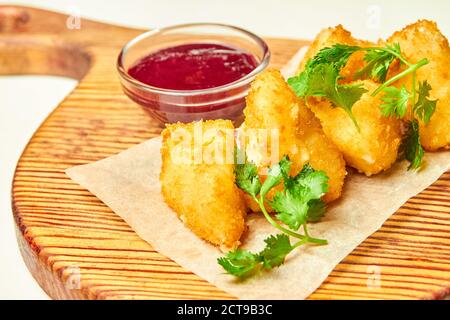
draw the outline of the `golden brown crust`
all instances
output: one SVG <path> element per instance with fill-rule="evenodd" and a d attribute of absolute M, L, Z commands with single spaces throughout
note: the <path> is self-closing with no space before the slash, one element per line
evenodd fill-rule
<path fill-rule="evenodd" d="M 373 98 L 370 94 L 379 85 L 369 79 L 362 82 L 364 87 L 368 90 L 352 108 L 353 114 L 360 128 L 359 132 L 348 114 L 341 108 L 334 107 L 330 102 L 324 99 L 309 99 L 309 105 L 321 122 L 325 133 L 336 145 L 343 154 L 347 164 L 353 167 L 369 176 L 390 168 L 397 158 L 398 149 L 401 141 L 401 121 L 392 117 L 386 117 L 382 115 L 379 107 L 382 102 L 378 96 Z"/>
<path fill-rule="evenodd" d="M 268 69 L 259 75 L 253 82 L 249 93 L 246 98 L 246 107 L 244 110 L 245 120 L 243 124 L 244 131 L 250 136 L 249 130 L 254 129 L 274 129 L 278 136 L 278 148 L 274 151 L 277 151 L 279 156 L 273 161 L 277 161 L 284 155 L 292 156 L 292 141 L 296 140 L 297 132 L 299 107 L 295 96 L 285 82 L 278 70 L 272 69 Z M 271 154 L 271 141 L 270 136 L 271 132 L 267 131 L 268 143 L 267 149 L 261 150 L 263 152 L 268 152 L 266 159 L 259 161 L 253 158 L 251 160 L 259 166 L 269 166 Z M 247 152 L 249 157 L 253 156 L 252 152 Z"/>
<path fill-rule="evenodd" d="M 277 161 L 284 155 L 288 155 L 293 162 L 292 174 L 297 173 L 307 161 L 316 169 L 325 171 L 329 177 L 329 192 L 324 196 L 324 200 L 329 202 L 336 199 L 341 195 L 344 179 L 346 174 L 345 165 L 342 155 L 333 143 L 323 133 L 320 123 L 310 110 L 306 108 L 304 104 L 300 102 L 287 84 L 278 70 L 270 69 L 257 76 L 247 97 L 247 105 L 244 111 L 245 116 L 244 133 L 256 128 L 263 129 L 276 129 L 279 133 L 279 144 Z M 246 146 L 246 152 L 251 161 L 254 150 Z M 261 167 L 269 165 L 269 159 L 257 164 Z M 258 209 L 255 205 L 250 205 L 251 209 Z"/>
<path fill-rule="evenodd" d="M 304 101 L 298 99 L 277 70 L 268 69 L 256 78 L 247 97 L 247 105 L 244 111 L 245 121 L 242 128 L 243 136 L 252 136 L 252 129 L 268 129 L 277 131 L 277 145 L 266 131 L 267 145 L 252 144 L 245 141 L 243 146 L 249 159 L 258 165 L 262 181 L 265 168 L 285 155 L 289 156 L 293 163 L 291 174 L 296 174 L 307 161 L 316 169 L 325 171 L 329 178 L 329 192 L 322 198 L 327 202 L 340 198 L 346 173 L 345 162 L 369 176 L 388 169 L 395 162 L 401 139 L 401 120 L 381 115 L 380 106 L 380 95 L 373 97 L 369 94 L 380 85 L 371 80 L 362 81 L 363 86 L 368 90 L 352 108 L 354 116 L 359 125 L 359 131 L 346 112 L 322 98 L 309 98 L 307 107 Z M 217 245 L 236 246 L 245 228 L 245 216 L 247 207 L 253 211 L 259 211 L 259 207 L 234 184 L 234 166 L 231 162 L 223 163 L 192 163 L 200 149 L 214 147 L 224 159 L 229 159 L 230 149 L 219 149 L 228 144 L 226 130 L 233 130 L 233 125 L 227 120 L 169 124 L 163 132 L 161 184 L 163 195 L 168 205 L 173 208 L 190 229 L 200 237 Z M 420 124 L 422 144 L 426 150 L 433 150 L 448 146 L 450 141 L 450 70 L 450 51 L 447 39 L 439 32 L 435 23 L 427 20 L 421 20 L 395 33 L 388 39 L 386 43 L 399 43 L 404 54 L 409 61 L 416 62 L 425 56 L 431 62 L 417 72 L 417 80 L 427 80 L 432 86 L 431 98 L 439 99 L 435 113 L 429 125 Z M 338 43 L 361 46 L 369 46 L 374 44 L 356 39 L 340 25 L 322 30 L 312 44 L 299 67 L 298 72 L 303 70 L 307 62 L 322 48 Z M 184 140 L 178 136 L 174 137 L 172 133 L 181 128 L 193 133 L 198 123 L 202 125 L 202 135 L 209 129 L 217 129 L 218 133 L 203 139 L 199 146 L 191 141 L 180 149 L 194 151 L 187 156 L 189 163 L 175 163 L 170 155 Z M 353 74 L 364 66 L 363 51 L 353 54 L 341 72 L 343 82 L 353 84 Z M 400 72 L 402 67 L 397 63 L 390 67 L 388 78 Z M 407 84 L 411 79 L 406 77 L 395 85 Z M 273 196 L 275 189 L 267 197 Z"/>
<path fill-rule="evenodd" d="M 225 119 L 184 124 L 180 123 L 174 124 L 168 124 L 162 134 L 163 142 L 161 151 L 162 155 L 162 168 L 160 177 L 162 188 L 162 193 L 167 204 L 176 211 L 178 215 L 192 231 L 200 237 L 214 244 L 232 247 L 239 244 L 239 240 L 246 227 L 244 219 L 246 214 L 246 208 L 241 192 L 234 183 L 234 163 L 178 163 L 179 159 L 172 158 L 171 153 L 177 148 L 190 152 L 191 156 L 186 158 L 193 160 L 193 152 L 202 151 L 209 147 L 223 149 L 222 155 L 226 158 L 233 149 L 222 148 L 225 143 L 225 137 L 231 133 L 231 137 L 234 148 L 233 129 L 232 122 Z M 176 130 L 183 129 L 192 134 L 195 130 L 194 125 L 202 124 L 203 142 L 197 145 L 191 141 L 183 145 L 187 140 L 176 134 Z M 217 130 L 218 133 L 213 135 L 212 139 L 206 138 L 206 132 L 210 129 Z"/>
<path fill-rule="evenodd" d="M 420 20 L 407 26 L 400 31 L 395 32 L 387 41 L 389 43 L 399 43 L 402 52 L 409 61 L 415 63 L 424 58 L 428 59 L 429 63 L 417 71 L 417 81 L 422 81 L 427 80 L 432 88 L 430 95 L 432 99 L 438 99 L 435 112 L 427 126 L 421 121 L 420 126 L 421 143 L 426 150 L 431 151 L 448 147 L 450 142 L 450 50 L 448 41 L 444 35 L 440 32 L 435 22 L 427 20 Z M 403 85 L 410 89 L 412 79 L 410 75 L 396 82 L 395 85 L 399 87 Z M 392 76 L 402 70 L 398 68 L 390 74 Z"/>
<path fill-rule="evenodd" d="M 326 202 L 330 202 L 339 198 L 341 195 L 345 177 L 347 173 L 345 168 L 346 164 L 342 153 L 332 141 L 325 134 L 318 118 L 305 106 L 303 101 L 298 100 L 299 108 L 299 115 L 298 138 L 308 151 L 309 155 L 309 163 L 317 170 L 321 170 L 327 173 L 329 180 L 329 189 L 322 199 Z"/>
<path fill-rule="evenodd" d="M 344 29 L 342 25 L 338 25 L 333 28 L 331 27 L 323 29 L 316 37 L 306 53 L 297 70 L 297 74 L 304 70 L 305 66 L 309 59 L 311 59 L 323 48 L 332 46 L 335 44 L 346 44 L 348 45 L 365 47 L 373 45 L 373 43 L 354 38 L 348 30 Z M 345 67 L 341 71 L 341 75 L 344 77 L 343 82 L 353 81 L 352 75 L 364 66 L 363 55 L 364 57 L 364 52 L 357 52 L 351 55 Z"/>
<path fill-rule="evenodd" d="M 346 163 L 369 176 L 390 168 L 396 159 L 401 137 L 401 121 L 391 118 L 387 118 L 381 115 L 379 97 L 375 98 L 366 93 L 353 107 L 353 113 L 361 129 L 360 133 L 346 112 L 340 108 L 335 108 L 327 99 L 308 99 L 308 106 L 320 120 L 324 131 L 328 138 L 332 140 L 337 147 L 343 154 Z M 338 43 L 363 47 L 375 45 L 373 43 L 356 39 L 340 25 L 333 28 L 328 28 L 321 31 L 312 44 L 300 66 L 299 71 L 303 70 L 305 63 L 321 49 Z M 352 83 L 353 74 L 364 66 L 363 57 L 365 53 L 361 51 L 351 55 L 347 65 L 341 70 L 341 74 L 344 78 L 343 82 Z M 371 93 L 378 85 L 372 81 L 365 81 L 364 85 Z"/>

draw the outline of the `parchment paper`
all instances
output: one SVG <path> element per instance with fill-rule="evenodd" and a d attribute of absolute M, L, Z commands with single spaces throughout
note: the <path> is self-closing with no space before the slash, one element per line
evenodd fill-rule
<path fill-rule="evenodd" d="M 160 192 L 159 174 L 161 165 L 160 152 L 161 138 L 155 138 L 131 148 L 119 154 L 94 163 L 70 168 L 66 172 L 75 181 L 87 188 L 127 222 L 139 236 L 149 243 L 158 251 L 211 283 L 237 297 L 244 299 L 304 299 L 318 287 L 338 263 L 360 243 L 378 229 L 389 216 L 411 197 L 415 195 L 435 181 L 449 168 L 450 152 L 425 153 L 426 168 L 417 173 L 406 171 L 406 162 L 398 163 L 386 173 L 369 178 L 359 174 L 349 174 L 346 180 L 343 198 L 329 208 L 325 217 L 321 222 L 309 225 L 310 233 L 316 237 L 328 239 L 329 244 L 325 246 L 304 246 L 293 252 L 282 267 L 269 272 L 264 272 L 260 276 L 241 283 L 236 282 L 231 276 L 225 275 L 215 259 L 223 255 L 220 250 L 195 236 L 177 217 L 176 213 L 167 207 Z M 253 250 L 262 249 L 264 237 L 278 232 L 259 214 L 249 214 L 248 221 L 249 231 L 244 240 L 244 247 Z"/>
<path fill-rule="evenodd" d="M 94 163 L 70 168 L 66 172 L 72 179 L 89 190 L 126 221 L 141 238 L 148 242 L 159 252 L 223 290 L 241 299 L 304 299 L 320 285 L 339 262 L 364 240 L 381 227 L 384 221 L 411 197 L 417 194 L 438 179 L 450 166 L 450 151 L 435 153 L 426 153 L 424 158 L 426 166 L 419 172 L 407 172 L 405 162 L 395 164 L 388 172 L 369 178 L 359 174 L 351 173 L 347 176 L 342 198 L 329 206 L 325 217 L 320 223 L 310 224 L 309 229 L 312 236 L 328 239 L 329 244 L 325 246 L 303 246 L 289 255 L 285 264 L 281 267 L 243 282 L 239 282 L 224 273 L 223 269 L 216 263 L 216 259 L 224 254 L 219 249 L 200 239 L 184 226 L 175 213 L 164 203 L 160 190 L 159 175 L 161 164 L 160 152 L 161 138 L 155 138 L 133 147 L 119 154 Z M 264 246 L 263 240 L 270 234 L 279 233 L 259 214 L 249 214 L 247 221 L 249 231 L 243 240 L 243 247 L 256 251 Z M 301 58 L 301 50 L 282 71 L 286 77 Z"/>

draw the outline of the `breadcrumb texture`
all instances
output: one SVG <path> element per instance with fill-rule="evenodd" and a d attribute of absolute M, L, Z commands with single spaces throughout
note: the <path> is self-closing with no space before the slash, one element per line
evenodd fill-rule
<path fill-rule="evenodd" d="M 337 148 L 325 135 L 318 120 L 310 110 L 306 108 L 304 104 L 299 101 L 278 70 L 268 69 L 256 78 L 252 85 L 246 101 L 246 108 L 244 109 L 245 119 L 243 126 L 244 134 L 248 136 L 252 135 L 251 129 L 274 129 L 278 131 L 278 152 L 276 161 L 280 160 L 282 156 L 288 155 L 293 163 L 291 174 L 296 174 L 308 161 L 315 170 L 323 170 L 329 176 L 329 191 L 325 194 L 323 199 L 328 202 L 337 199 L 341 194 L 346 172 L 344 158 Z M 249 160 L 255 160 L 260 168 L 270 165 L 270 161 L 272 145 L 268 143 L 268 158 L 254 154 L 265 150 L 254 149 L 249 143 L 245 147 L 246 153 Z M 255 204 L 250 201 L 249 205 L 253 211 L 259 211 Z"/>
<path fill-rule="evenodd" d="M 390 168 L 397 158 L 398 151 L 401 141 L 401 121 L 392 117 L 386 117 L 382 115 L 379 107 L 382 102 L 379 96 L 373 97 L 369 94 L 379 86 L 371 80 L 364 80 L 362 85 L 369 91 L 362 95 L 361 99 L 354 104 L 352 110 L 355 118 L 360 128 L 360 132 L 356 127 L 347 113 L 341 108 L 334 107 L 327 99 L 309 99 L 311 108 L 321 122 L 325 133 L 336 145 L 343 154 L 348 165 L 369 176 Z"/>
<path fill-rule="evenodd" d="M 233 157 L 234 147 L 233 125 L 231 121 L 225 120 L 213 120 L 201 122 L 168 124 L 162 133 L 163 141 L 161 152 L 162 156 L 162 168 L 160 178 L 162 189 L 162 193 L 166 202 L 178 215 L 183 222 L 198 236 L 216 245 L 231 248 L 239 245 L 239 239 L 246 228 L 245 223 L 246 208 L 242 193 L 235 184 L 234 165 L 232 161 L 217 161 L 213 163 L 198 163 L 194 161 L 194 154 L 204 153 L 208 150 L 219 150 L 220 155 L 219 159 L 225 159 L 229 156 Z M 181 129 L 193 136 L 196 129 L 200 123 L 201 127 L 200 134 L 202 138 L 200 143 L 196 143 L 186 135 L 178 133 Z M 232 143 L 231 148 L 225 148 L 226 143 L 230 143 L 230 137 Z M 184 154 L 184 158 L 180 162 L 179 154 Z"/>
<path fill-rule="evenodd" d="M 347 44 L 347 45 L 364 47 L 373 46 L 374 43 L 354 38 L 348 30 L 344 29 L 342 25 L 338 25 L 333 28 L 331 27 L 323 29 L 316 37 L 305 54 L 297 70 L 297 74 L 303 71 L 309 59 L 311 59 L 322 49 L 326 47 L 330 47 L 336 44 Z M 364 58 L 364 52 L 357 52 L 351 55 L 346 65 L 342 69 L 340 74 L 343 77 L 342 82 L 347 82 L 352 81 L 352 75 L 364 66 L 363 56 Z"/>
<path fill-rule="evenodd" d="M 450 50 L 448 41 L 438 28 L 435 22 L 424 20 L 420 20 L 415 23 L 409 25 L 400 31 L 394 33 L 387 41 L 389 43 L 399 43 L 403 55 L 410 61 L 415 63 L 424 58 L 428 59 L 429 63 L 418 70 L 416 77 L 417 81 L 422 81 L 427 80 L 432 88 L 430 95 L 431 99 L 438 99 L 435 112 L 430 121 L 427 125 L 420 121 L 420 129 L 421 143 L 426 150 L 433 151 L 442 148 L 448 148 L 450 145 Z M 396 82 L 397 87 L 404 85 L 409 89 L 412 80 L 411 76 L 407 76 Z M 392 75 L 401 71 L 399 68 L 397 72 L 393 72 Z"/>
<path fill-rule="evenodd" d="M 385 117 L 381 114 L 380 107 L 380 95 L 371 98 L 370 93 L 377 88 L 378 84 L 370 80 L 364 80 L 363 85 L 368 90 L 352 108 L 353 113 L 360 128 L 359 132 L 348 115 L 342 108 L 334 107 L 329 101 L 323 98 L 308 98 L 308 106 L 320 120 L 321 124 L 326 135 L 337 147 L 343 154 L 348 165 L 369 176 L 390 168 L 396 159 L 399 146 L 401 142 L 401 120 Z M 321 31 L 312 44 L 298 69 L 300 73 L 309 59 L 315 56 L 320 49 L 339 43 L 348 45 L 367 46 L 375 45 L 373 43 L 356 39 L 340 25 L 334 28 L 328 28 Z M 350 56 L 347 64 L 341 72 L 345 82 L 350 84 L 355 83 L 350 76 L 364 66 L 363 56 L 365 52 L 358 52 Z"/>

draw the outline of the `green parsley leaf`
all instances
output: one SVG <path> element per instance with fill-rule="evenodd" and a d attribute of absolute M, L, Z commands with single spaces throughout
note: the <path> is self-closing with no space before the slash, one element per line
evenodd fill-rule
<path fill-rule="evenodd" d="M 287 155 L 286 155 L 284 156 L 283 156 L 279 163 L 280 168 L 283 179 L 285 179 L 289 177 L 289 175 L 291 168 L 292 163 Z"/>
<path fill-rule="evenodd" d="M 279 234 L 275 236 L 272 235 L 265 239 L 266 246 L 264 250 L 259 253 L 259 256 L 262 261 L 264 268 L 269 270 L 275 267 L 277 267 L 284 263 L 286 256 L 291 252 L 293 248 L 291 244 L 288 236 L 284 234 Z"/>
<path fill-rule="evenodd" d="M 314 200 L 310 200 L 308 204 L 309 206 L 308 212 L 307 215 L 307 221 L 310 222 L 316 222 L 318 221 L 325 215 L 326 207 L 325 203 L 320 199 L 316 199 Z"/>
<path fill-rule="evenodd" d="M 361 47 L 355 46 L 351 46 L 343 44 L 336 44 L 331 47 L 326 47 L 321 49 L 314 57 L 311 61 L 310 67 L 319 64 L 332 64 L 339 72 L 342 67 L 344 67 L 348 60 L 351 55 L 355 52 L 361 50 Z"/>
<path fill-rule="evenodd" d="M 363 84 L 343 85 L 339 85 L 338 80 L 340 79 L 339 70 L 334 64 L 317 64 L 309 63 L 308 68 L 298 76 L 288 79 L 288 83 L 299 98 L 300 97 L 326 97 L 334 106 L 343 108 L 348 113 L 355 125 L 359 128 L 355 119 L 352 113 L 352 107 L 361 97 L 367 90 L 361 86 Z"/>
<path fill-rule="evenodd" d="M 302 196 L 298 193 L 291 191 L 293 189 L 289 189 L 282 192 L 278 191 L 270 202 L 271 207 L 278 213 L 276 216 L 280 221 L 287 225 L 290 229 L 294 230 L 298 230 L 300 226 L 304 224 L 307 220 L 308 204 L 303 200 Z"/>
<path fill-rule="evenodd" d="M 264 240 L 266 244 L 265 248 L 260 252 L 255 254 L 247 250 L 237 249 L 229 252 L 225 257 L 221 257 L 217 261 L 227 273 L 242 279 L 249 277 L 263 270 L 270 270 L 283 264 L 287 255 L 298 246 L 308 243 L 321 245 L 328 244 L 326 240 L 312 237 L 307 233 L 306 221 L 318 221 L 324 214 L 326 205 L 319 199 L 327 190 L 328 179 L 324 172 L 314 170 L 309 164 L 305 164 L 300 172 L 294 177 L 290 177 L 291 161 L 285 155 L 277 164 L 271 167 L 267 178 L 261 187 L 255 165 L 247 163 L 241 164 L 235 160 L 236 166 L 235 172 L 237 185 L 246 192 L 251 194 L 260 207 L 265 218 L 276 228 L 284 233 L 274 236 L 270 236 Z M 284 180 L 284 192 L 277 192 L 275 196 L 271 202 L 278 212 L 277 217 L 291 228 L 297 230 L 303 223 L 305 234 L 302 235 L 283 227 L 269 215 L 265 207 L 265 195 L 275 186 L 279 184 Z M 300 239 L 297 243 L 291 245 L 289 236 Z M 241 163 L 245 157 L 236 149 L 235 156 L 241 156 Z"/>
<path fill-rule="evenodd" d="M 408 102 L 410 98 L 410 94 L 407 90 L 404 85 L 399 89 L 392 86 L 384 88 L 384 90 L 386 93 L 381 99 L 384 103 L 380 105 L 381 111 L 384 116 L 394 116 L 398 118 L 403 118 L 405 115 L 407 110 Z"/>
<path fill-rule="evenodd" d="M 244 162 L 246 163 L 235 163 L 235 183 L 239 188 L 253 196 L 255 196 L 259 194 L 261 187 L 261 183 L 259 179 L 257 167 L 252 163 Z M 237 150 L 235 154 L 241 151 Z"/>
<path fill-rule="evenodd" d="M 219 258 L 218 262 L 225 270 L 228 273 L 242 279 L 247 278 L 257 273 L 263 269 L 270 270 L 283 264 L 285 260 L 285 258 L 294 248 L 291 244 L 288 236 L 284 234 L 279 234 L 275 236 L 272 235 L 265 239 L 266 247 L 259 253 L 255 254 L 246 250 L 238 249 L 231 251 L 224 257 Z"/>
<path fill-rule="evenodd" d="M 324 172 L 320 171 L 315 171 L 307 162 L 303 167 L 299 174 L 294 178 L 300 182 L 300 184 L 305 184 L 304 181 L 306 181 L 309 188 L 314 191 L 315 198 L 319 198 L 328 191 L 328 178 Z M 326 207 L 324 202 L 320 199 L 311 199 L 308 203 L 307 222 L 317 222 L 324 216 Z"/>
<path fill-rule="evenodd" d="M 360 84 L 353 84 L 351 85 L 337 85 L 336 89 L 337 93 L 336 97 L 334 99 L 330 99 L 334 104 L 336 106 L 343 108 L 348 114 L 359 131 L 359 127 L 355 118 L 353 114 L 352 109 L 353 105 L 360 99 L 362 95 L 368 91 Z"/>
<path fill-rule="evenodd" d="M 276 164 L 269 168 L 267 177 L 262 186 L 260 191 L 261 197 L 265 198 L 265 196 L 272 188 L 276 186 L 281 182 L 282 178 L 289 174 L 291 162 L 287 156 L 283 156 L 283 158 Z"/>
<path fill-rule="evenodd" d="M 408 129 L 401 145 L 400 150 L 400 155 L 410 162 L 408 170 L 414 169 L 414 170 L 419 168 L 421 164 L 424 152 L 424 151 L 420 143 L 419 126 L 418 122 L 415 118 L 414 120 L 408 122 Z"/>
<path fill-rule="evenodd" d="M 299 192 L 303 192 L 303 197 L 308 200 L 318 199 L 325 194 L 328 190 L 328 178 L 324 171 L 315 171 L 309 164 L 305 164 L 300 172 L 294 179 L 298 183 L 292 187 L 298 190 L 300 185 L 302 189 Z"/>
<path fill-rule="evenodd" d="M 288 78 L 287 82 L 288 84 L 296 94 L 299 97 L 304 97 L 304 98 L 308 97 L 309 83 L 308 85 L 309 79 L 309 75 L 310 69 L 307 67 L 303 72 L 296 76 Z"/>
<path fill-rule="evenodd" d="M 236 250 L 228 252 L 225 257 L 218 258 L 217 262 L 224 268 L 226 272 L 239 278 L 246 278 L 256 273 L 260 270 L 261 266 L 261 260 L 258 254 L 254 254 L 246 250 L 236 249 Z"/>
<path fill-rule="evenodd" d="M 432 100 L 428 99 L 430 92 L 432 88 L 431 87 L 426 80 L 419 83 L 419 87 L 417 91 L 418 95 L 418 99 L 414 107 L 414 111 L 417 116 L 427 125 L 429 122 L 431 117 L 434 113 L 436 106 L 437 100 Z"/>
<path fill-rule="evenodd" d="M 309 73 L 307 79 L 306 83 L 307 87 L 305 96 L 335 97 L 336 93 L 336 88 L 337 80 L 339 76 L 338 70 L 334 66 L 330 64 L 318 64 L 313 67 L 307 71 Z"/>
<path fill-rule="evenodd" d="M 398 42 L 392 46 L 387 45 L 383 48 L 365 48 L 366 52 L 364 59 L 367 63 L 364 67 L 355 74 L 356 78 L 361 78 L 368 77 L 376 80 L 380 82 L 385 82 L 389 68 L 391 64 L 397 57 L 397 56 L 401 56 L 401 51 Z"/>
<path fill-rule="evenodd" d="M 306 223 L 308 219 L 317 221 L 322 216 L 324 211 L 316 201 L 319 200 L 328 189 L 328 178 L 323 171 L 315 171 L 309 164 L 305 164 L 301 171 L 296 176 L 285 181 L 285 188 L 283 192 L 278 191 L 275 195 L 270 204 L 277 213 L 276 217 L 293 230 L 298 230 L 300 226 Z"/>

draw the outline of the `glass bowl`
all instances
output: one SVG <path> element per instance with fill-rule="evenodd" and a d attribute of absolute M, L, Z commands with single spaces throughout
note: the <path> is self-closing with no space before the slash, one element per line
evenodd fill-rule
<path fill-rule="evenodd" d="M 186 122 L 203 119 L 230 119 L 238 126 L 243 120 L 242 111 L 245 106 L 245 97 L 251 83 L 255 76 L 265 69 L 269 63 L 270 53 L 268 46 L 261 38 L 250 32 L 240 28 L 228 25 L 212 23 L 194 23 L 173 26 L 150 31 L 139 35 L 124 46 L 119 55 L 117 65 L 121 84 L 125 94 L 140 105 L 155 119 L 161 123 Z M 257 67 L 250 73 L 235 81 L 228 84 L 212 88 L 197 90 L 174 90 L 155 87 L 141 82 L 129 75 L 128 71 L 131 66 L 145 56 L 165 48 L 192 43 L 211 43 L 222 44 L 242 50 L 253 55 L 258 63 Z"/>

